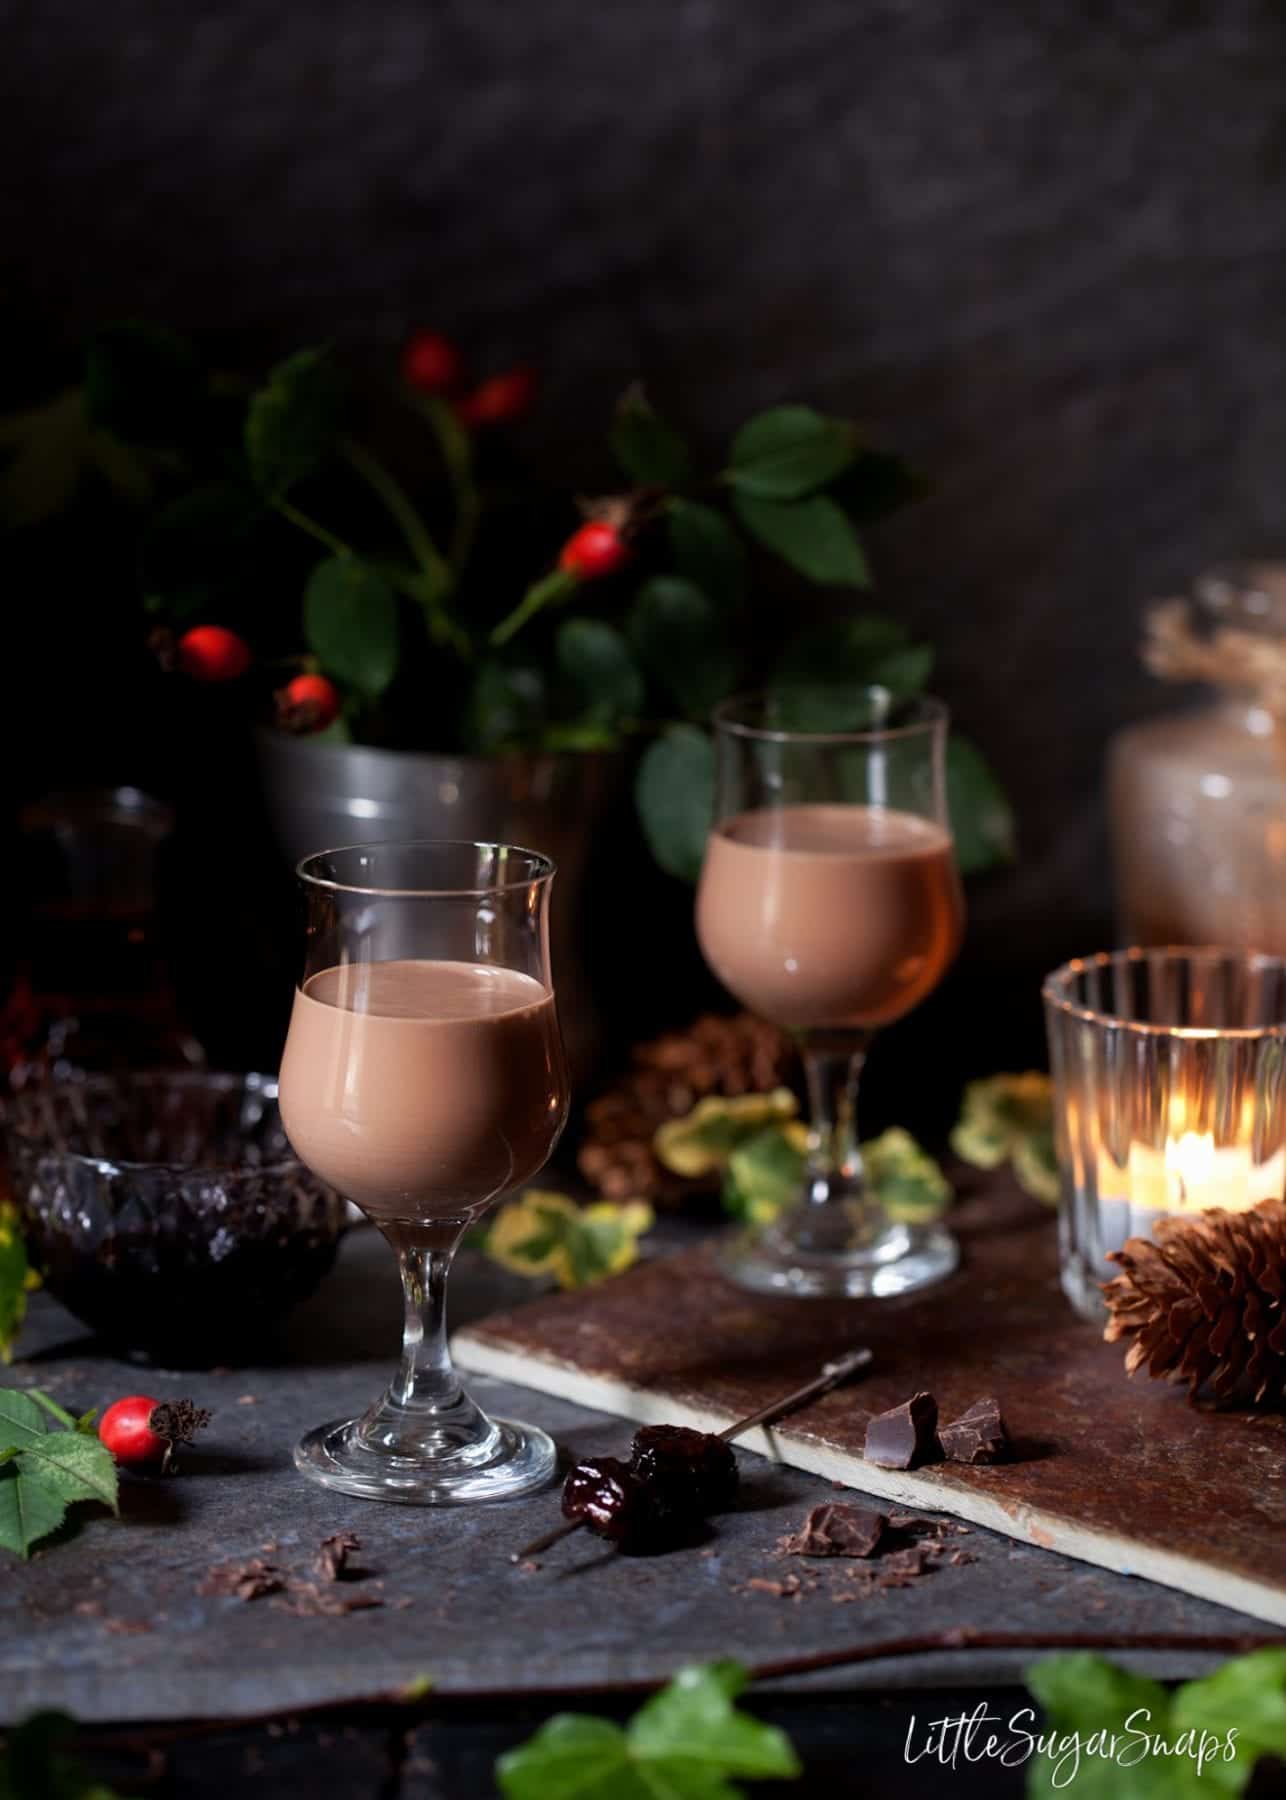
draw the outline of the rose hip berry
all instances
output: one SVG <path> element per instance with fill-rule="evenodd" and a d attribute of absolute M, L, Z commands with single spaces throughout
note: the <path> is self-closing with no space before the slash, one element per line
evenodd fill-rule
<path fill-rule="evenodd" d="M 303 734 L 323 730 L 333 722 L 341 710 L 341 696 L 334 683 L 324 676 L 316 673 L 300 673 L 276 694 L 280 724 L 287 729 Z"/>
<path fill-rule="evenodd" d="M 423 393 L 438 394 L 449 392 L 459 384 L 463 367 L 460 353 L 452 341 L 440 333 L 428 329 L 416 331 L 406 343 L 402 354 L 401 365 L 403 377 L 408 385 Z"/>
<path fill-rule="evenodd" d="M 523 416 L 530 408 L 536 389 L 536 376 L 530 368 L 519 365 L 484 380 L 471 392 L 460 399 L 456 407 L 457 417 L 468 427 L 480 427 L 511 422 Z"/>
<path fill-rule="evenodd" d="M 613 574 L 625 564 L 630 554 L 628 545 L 614 526 L 600 520 L 591 520 L 579 528 L 565 543 L 559 555 L 559 567 L 582 580 L 593 580 Z"/>
<path fill-rule="evenodd" d="M 185 1399 L 173 1402 L 159 1402 L 147 1396 L 130 1396 L 117 1401 L 107 1409 L 98 1425 L 98 1435 L 118 1463 L 126 1468 L 167 1473 L 174 1467 L 174 1454 L 177 1444 L 187 1443 L 209 1422 L 210 1412 Z"/>
<path fill-rule="evenodd" d="M 184 672 L 198 681 L 213 682 L 233 680 L 244 674 L 252 660 L 250 648 L 238 634 L 222 626 L 206 625 L 192 628 L 181 637 L 178 644 L 178 662 Z"/>

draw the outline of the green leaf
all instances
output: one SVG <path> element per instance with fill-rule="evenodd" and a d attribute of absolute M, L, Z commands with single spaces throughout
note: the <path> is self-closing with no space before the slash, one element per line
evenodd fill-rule
<path fill-rule="evenodd" d="M 947 744 L 946 767 L 948 807 L 959 868 L 963 874 L 976 873 L 1014 861 L 1016 853 L 1015 821 L 1011 807 L 997 779 L 981 752 L 968 740 L 953 732 Z"/>
<path fill-rule="evenodd" d="M 941 1217 L 951 1203 L 952 1190 L 940 1166 L 906 1130 L 895 1126 L 861 1145 L 861 1151 L 867 1180 L 887 1215 L 897 1222 L 913 1224 L 925 1223 Z"/>
<path fill-rule="evenodd" d="M 932 669 L 932 647 L 912 644 L 904 625 L 878 614 L 860 613 L 825 621 L 802 634 L 786 650 L 770 688 L 776 700 L 778 722 L 783 728 L 804 731 L 841 731 L 868 728 L 878 723 L 863 689 L 870 686 L 886 687 L 895 698 L 907 698 L 922 690 Z"/>
<path fill-rule="evenodd" d="M 46 1436 L 49 1430 L 43 1409 L 25 1393 L 10 1387 L 0 1387 L 0 1447 L 26 1449 Z"/>
<path fill-rule="evenodd" d="M 567 687 L 577 721 L 612 727 L 642 712 L 645 694 L 645 682 L 627 641 L 620 631 L 603 621 L 586 617 L 572 617 L 560 623 L 555 640 L 555 659 L 560 674 Z"/>
<path fill-rule="evenodd" d="M 1171 1736 L 1171 1698 L 1157 1681 L 1133 1674 L 1097 1655 L 1077 1652 L 1044 1659 L 1026 1671 L 1025 1681 L 1045 1713 L 1044 1731 L 1054 1730 L 1059 1741 L 1029 1764 L 1028 1795 L 1044 1797 L 1071 1792 L 1081 1800 L 1173 1800 L 1188 1789 L 1179 1782 L 1183 1770 L 1173 1757 L 1145 1755 L 1126 1768 L 1110 1754 L 1089 1754 L 1089 1745 L 1096 1735 L 1134 1730 Z"/>
<path fill-rule="evenodd" d="M 786 1735 L 737 1710 L 733 1703 L 745 1682 L 745 1671 L 733 1662 L 681 1669 L 667 1687 L 644 1704 L 624 1731 L 612 1722 L 584 1715 L 562 1714 L 548 1721 L 527 1744 L 503 1756 L 497 1763 L 497 1777 L 504 1800 L 737 1800 L 742 1791 L 727 1780 L 733 1776 L 759 1780 L 794 1778 L 802 1769 Z"/>
<path fill-rule="evenodd" d="M 795 1120 L 799 1104 L 789 1089 L 779 1088 L 767 1093 L 704 1096 L 686 1115 L 664 1121 L 653 1134 L 652 1146 L 655 1156 L 666 1169 L 687 1179 L 699 1179 L 724 1167 L 735 1149 L 750 1140 L 769 1135 L 764 1129 L 771 1126 L 775 1133 L 784 1122 Z"/>
<path fill-rule="evenodd" d="M 254 482 L 269 496 L 278 497 L 314 472 L 334 450 L 342 423 L 344 391 L 328 349 L 313 348 L 300 351 L 276 366 L 248 403 L 245 430 L 245 449 Z"/>
<path fill-rule="evenodd" d="M 1172 1729 L 1175 1736 L 1190 1731 L 1227 1743 L 1233 1732 L 1233 1756 L 1228 1760 L 1213 1754 L 1203 1767 L 1203 1792 L 1234 1794 L 1242 1793 L 1257 1759 L 1268 1754 L 1286 1759 L 1286 1649 L 1270 1647 L 1230 1660 L 1209 1676 L 1183 1684 L 1172 1699 Z"/>
<path fill-rule="evenodd" d="M 115 1462 L 110 1452 L 97 1436 L 78 1432 L 73 1425 L 72 1429 L 47 1433 L 39 1442 L 18 1453 L 19 1474 L 31 1479 L 38 1479 L 45 1489 L 70 1504 L 83 1500 L 94 1500 L 116 1511 L 118 1500 L 118 1486 Z"/>
<path fill-rule="evenodd" d="M 243 579 L 255 527 L 264 516 L 263 502 L 253 489 L 231 480 L 201 484 L 153 514 L 143 534 L 139 551 L 140 582 L 153 611 L 165 610 L 178 619 L 196 616 Z"/>
<path fill-rule="evenodd" d="M 109 432 L 125 443 L 152 446 L 180 446 L 189 442 L 199 430 L 206 399 L 206 375 L 191 343 L 167 329 L 139 322 L 122 322 L 98 331 L 87 346 L 85 396 L 90 423 Z"/>
<path fill-rule="evenodd" d="M 622 397 L 617 407 L 610 435 L 610 446 L 619 465 L 632 480 L 644 486 L 675 487 L 687 480 L 691 472 L 691 459 L 688 447 L 680 435 L 653 411 L 641 387 L 636 383 Z"/>
<path fill-rule="evenodd" d="M 709 736 L 692 725 L 671 726 L 649 746 L 640 761 L 635 787 L 636 803 L 644 833 L 654 856 L 663 869 L 685 881 L 696 881 L 713 818 L 714 800 L 714 750 Z"/>
<path fill-rule="evenodd" d="M 755 1223 L 767 1223 L 799 1196 L 807 1161 L 807 1149 L 778 1126 L 769 1126 L 733 1149 L 729 1157 L 722 1195 L 723 1208 L 735 1217 Z"/>
<path fill-rule="evenodd" d="M 304 627 L 307 644 L 325 671 L 372 699 L 384 692 L 397 670 L 399 651 L 397 598 L 383 578 L 371 567 L 355 557 L 338 556 L 319 563 L 311 575 L 304 595 Z"/>
<path fill-rule="evenodd" d="M 546 715 L 546 693 L 544 675 L 535 665 L 488 661 L 478 667 L 466 711 L 466 730 L 470 747 L 484 754 L 529 745 L 541 734 Z"/>
<path fill-rule="evenodd" d="M 152 483 L 148 472 L 131 449 L 89 424 L 83 391 L 69 389 L 38 408 L 0 418 L 0 450 L 8 453 L 0 479 L 0 522 L 17 527 L 38 525 L 58 515 L 74 498 L 86 473 L 97 472 L 120 497 L 139 504 L 150 497 Z"/>
<path fill-rule="evenodd" d="M 32 1278 L 24 1239 L 19 1229 L 16 1210 L 10 1203 L 0 1201 L 0 1363 L 9 1361 L 26 1313 L 27 1293 Z"/>
<path fill-rule="evenodd" d="M 869 588 L 872 577 L 854 527 L 836 502 L 823 494 L 793 501 L 770 500 L 735 491 L 732 503 L 739 519 L 748 532 L 802 574 L 820 584 Z"/>
<path fill-rule="evenodd" d="M 34 1714 L 5 1733 L 5 1750 L 0 1756 L 0 1800 L 122 1800 L 113 1790 L 91 1779 L 77 1758 L 64 1752 L 76 1729 L 75 1721 L 65 1714 L 49 1711 Z"/>
<path fill-rule="evenodd" d="M 693 583 L 729 611 L 738 608 L 745 596 L 747 555 L 743 542 L 722 513 L 703 503 L 672 497 L 666 504 L 667 533 L 679 574 Z"/>
<path fill-rule="evenodd" d="M 636 598 L 628 625 L 629 637 L 649 673 L 686 714 L 702 719 L 733 690 L 743 665 L 742 654 L 727 628 L 726 614 L 695 583 L 678 576 L 657 576 L 645 583 Z"/>
<path fill-rule="evenodd" d="M 15 1455 L 0 1466 L 0 1548 L 10 1550 L 25 1559 L 32 1545 L 58 1528 L 65 1515 L 68 1502 L 55 1487 L 46 1484 L 25 1471 L 19 1456 Z"/>
<path fill-rule="evenodd" d="M 825 417 L 807 406 L 790 405 L 763 412 L 743 426 L 733 441 L 730 464 L 724 478 L 742 495 L 771 500 L 792 500 L 811 493 L 837 477 L 853 461 L 857 446 L 857 432 L 849 422 Z"/>

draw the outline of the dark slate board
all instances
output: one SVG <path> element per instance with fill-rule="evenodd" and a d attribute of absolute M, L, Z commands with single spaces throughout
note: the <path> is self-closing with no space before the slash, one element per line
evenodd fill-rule
<path fill-rule="evenodd" d="M 534 1575 L 510 1567 L 506 1556 L 557 1518 L 553 1492 L 493 1508 L 439 1512 L 347 1502 L 307 1483 L 290 1464 L 290 1444 L 302 1428 L 365 1403 L 386 1373 L 397 1311 L 389 1256 L 371 1231 L 352 1235 L 335 1274 L 293 1323 L 287 1366 L 197 1374 L 144 1372 L 106 1357 L 62 1310 L 40 1295 L 8 1381 L 44 1387 L 73 1409 L 101 1403 L 122 1392 L 188 1393 L 216 1410 L 208 1441 L 173 1481 L 127 1483 L 121 1521 L 97 1515 L 23 1565 L 5 1559 L 0 1587 L 0 1712 L 6 1720 L 51 1705 L 91 1720 L 232 1717 L 388 1693 L 427 1671 L 442 1695 L 531 1694 L 661 1681 L 683 1660 L 732 1654 L 761 1669 L 973 1630 L 1005 1630 L 1041 1643 L 1088 1630 L 1172 1640 L 1165 1652 L 1133 1659 L 1163 1674 L 1193 1673 L 1210 1663 L 1209 1642 L 1263 1634 L 1251 1619 L 980 1531 L 960 1540 L 978 1559 L 970 1566 L 944 1568 L 911 1588 L 837 1606 L 828 1591 L 847 1582 L 842 1570 L 823 1569 L 820 1588 L 795 1602 L 740 1589 L 750 1577 L 783 1573 L 771 1550 L 778 1535 L 834 1489 L 824 1479 L 743 1456 L 744 1503 L 704 1546 L 655 1558 L 624 1559 L 577 1541 L 560 1546 Z M 323 1619 L 293 1617 L 266 1604 L 198 1597 L 195 1586 L 211 1562 L 244 1557 L 275 1541 L 277 1562 L 304 1562 L 322 1537 L 342 1527 L 357 1530 L 388 1602 L 409 1597 L 412 1606 Z M 938 1646 L 808 1676 L 817 1685 L 880 1687 L 1017 1680 L 1030 1650 L 960 1649 Z M 627 1427 L 559 1400 L 478 1380 L 480 1397 L 549 1427 L 569 1454 L 625 1448 Z M 466 1254 L 456 1276 L 457 1316 L 512 1302 L 522 1286 Z"/>
<path fill-rule="evenodd" d="M 937 1506 L 1027 1541 L 1241 1607 L 1278 1628 L 1286 1625 L 1286 1417 L 1195 1409 L 1173 1385 L 1125 1379 L 1121 1353 L 1075 1315 L 1059 1290 L 1054 1218 L 1004 1180 L 996 1180 L 954 1214 L 963 1254 L 959 1271 L 935 1289 L 877 1304 L 756 1299 L 722 1279 L 708 1246 L 631 1270 L 614 1288 L 545 1299 L 477 1327 L 459 1347 L 463 1362 L 501 1377 L 518 1370 L 543 1390 L 647 1420 L 663 1417 L 714 1430 L 753 1413 L 847 1347 L 867 1342 L 877 1353 L 873 1373 L 858 1386 L 832 1393 L 749 1444 L 900 1505 Z M 867 1419 L 922 1388 L 935 1394 L 948 1420 L 984 1394 L 997 1396 L 1019 1453 L 1005 1466 L 964 1468 L 947 1462 L 908 1473 L 879 1469 L 862 1458 Z"/>

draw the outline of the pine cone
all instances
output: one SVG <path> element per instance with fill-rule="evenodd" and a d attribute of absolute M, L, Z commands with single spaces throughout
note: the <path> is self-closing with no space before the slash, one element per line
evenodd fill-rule
<path fill-rule="evenodd" d="M 1103 1287 L 1110 1315 L 1103 1335 L 1108 1342 L 1130 1341 L 1124 1365 L 1129 1375 L 1144 1366 L 1149 1376 L 1187 1384 L 1192 1400 L 1207 1389 L 1218 1403 L 1242 1403 L 1280 1410 L 1286 1402 L 1286 1202 L 1269 1199 L 1246 1211 L 1211 1210 L 1159 1219 L 1153 1239 L 1134 1238 L 1110 1257 L 1124 1272 Z"/>
<path fill-rule="evenodd" d="M 769 1023 L 744 1013 L 732 1016 L 702 1015 L 685 1031 L 668 1033 L 635 1048 L 631 1070 L 587 1106 L 585 1135 L 577 1159 L 581 1174 L 607 1198 L 644 1197 L 662 1205 L 678 1206 L 693 1186 L 661 1167 L 651 1151 L 656 1128 L 668 1120 L 685 1116 L 704 1096 L 767 1092 L 788 1082 L 796 1061 L 792 1040 Z"/>

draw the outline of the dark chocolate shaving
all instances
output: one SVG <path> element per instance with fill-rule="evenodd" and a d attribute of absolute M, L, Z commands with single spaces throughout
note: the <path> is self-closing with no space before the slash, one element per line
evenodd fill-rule
<path fill-rule="evenodd" d="M 335 1534 L 322 1540 L 314 1559 L 314 1568 L 323 1579 L 334 1582 L 354 1573 L 348 1567 L 350 1557 L 361 1549 L 360 1540 L 354 1533 L 346 1531 Z"/>
<path fill-rule="evenodd" d="M 229 1596 L 248 1601 L 279 1592 L 286 1586 L 286 1577 L 281 1570 L 259 1558 L 255 1558 L 240 1564 L 232 1563 L 211 1566 L 197 1590 L 199 1594 L 210 1596 Z"/>
<path fill-rule="evenodd" d="M 336 1616 L 380 1607 L 384 1604 L 383 1597 L 367 1591 L 351 1592 L 337 1592 L 332 1588 L 323 1588 L 317 1584 L 292 1579 L 287 1586 L 285 1593 L 271 1600 L 273 1606 L 299 1616 Z"/>
<path fill-rule="evenodd" d="M 949 1460 L 969 1464 L 986 1464 L 1006 1460 L 1011 1450 L 1007 1431 L 996 1400 L 988 1397 L 975 1401 L 960 1418 L 940 1428 L 939 1437 L 943 1453 Z"/>
<path fill-rule="evenodd" d="M 777 1547 L 784 1553 L 810 1557 L 844 1557 L 865 1558 L 874 1554 L 888 1523 L 886 1515 L 850 1504 L 831 1502 L 816 1506 L 809 1513 L 801 1529 L 780 1539 Z"/>
<path fill-rule="evenodd" d="M 881 1467 L 902 1470 L 912 1469 L 938 1457 L 937 1424 L 937 1403 L 931 1393 L 919 1392 L 903 1404 L 871 1418 L 867 1425 L 864 1450 L 865 1459 Z"/>

